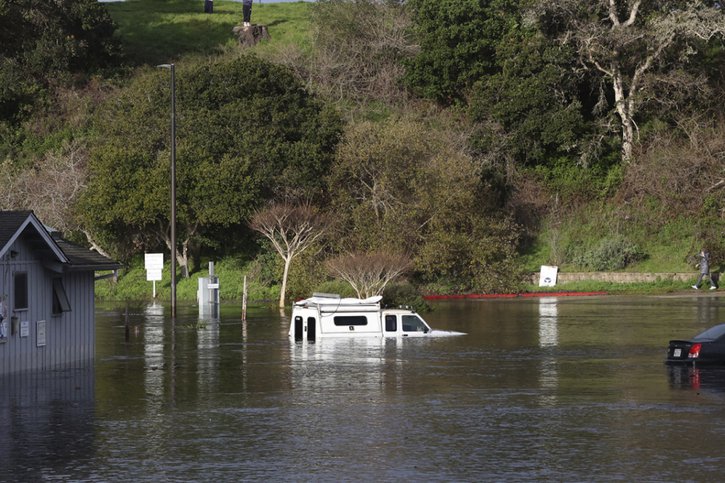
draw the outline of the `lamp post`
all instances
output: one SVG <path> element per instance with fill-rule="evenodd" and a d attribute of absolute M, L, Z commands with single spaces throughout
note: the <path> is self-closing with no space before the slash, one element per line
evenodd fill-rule
<path fill-rule="evenodd" d="M 171 75 L 171 161 L 170 176 L 171 198 L 171 295 L 171 316 L 174 321 L 176 317 L 176 143 L 175 94 L 175 65 L 173 64 L 161 64 L 156 67 L 170 69 Z"/>

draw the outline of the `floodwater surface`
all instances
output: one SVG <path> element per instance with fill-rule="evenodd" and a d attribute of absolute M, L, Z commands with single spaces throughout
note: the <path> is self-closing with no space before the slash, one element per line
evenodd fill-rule
<path fill-rule="evenodd" d="M 173 325 L 166 306 L 130 307 L 127 327 L 124 307 L 98 306 L 96 358 L 84 368 L 0 378 L 0 479 L 7 481 L 497 481 L 509 480 L 606 481 L 719 481 L 725 462 L 725 370 L 670 368 L 663 363 L 668 339 L 687 338 L 716 323 L 725 322 L 725 297 L 684 295 L 668 297 L 582 297 L 436 302 L 424 317 L 436 329 L 466 332 L 464 336 L 427 339 L 381 340 L 323 340 L 311 345 L 287 340 L 288 318 L 274 311 L 252 310 L 243 324 L 238 306 L 222 306 L 220 318 L 199 317 L 196 307 L 181 307 Z"/>

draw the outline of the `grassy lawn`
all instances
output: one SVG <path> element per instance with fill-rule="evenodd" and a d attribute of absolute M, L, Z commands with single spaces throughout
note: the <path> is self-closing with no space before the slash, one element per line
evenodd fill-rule
<path fill-rule="evenodd" d="M 238 47 L 231 29 L 242 21 L 242 3 L 220 0 L 214 1 L 214 14 L 207 14 L 203 12 L 204 2 L 187 0 L 128 0 L 124 2 L 107 3 L 107 7 L 118 28 L 117 32 L 122 41 L 129 65 L 153 65 L 175 61 L 185 55 L 215 55 Z M 310 44 L 309 14 L 312 4 L 303 2 L 289 3 L 254 3 L 251 22 L 268 26 L 271 40 L 255 47 L 263 50 L 288 45 L 295 45 L 305 48 Z"/>

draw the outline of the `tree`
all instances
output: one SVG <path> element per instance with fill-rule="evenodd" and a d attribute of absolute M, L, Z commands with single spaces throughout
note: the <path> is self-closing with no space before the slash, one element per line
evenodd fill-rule
<path fill-rule="evenodd" d="M 46 1 L 24 0 L 0 0 L 0 102 L 0 121 L 13 123 L 21 120 L 38 100 L 47 88 L 71 81 L 73 75 L 90 73 L 111 64 L 119 58 L 120 52 L 118 40 L 114 38 L 115 26 L 105 6 L 95 0 L 60 0 Z"/>
<path fill-rule="evenodd" d="M 336 161 L 328 178 L 333 208 L 339 233 L 331 242 L 339 253 L 406 252 L 414 262 L 414 275 L 425 282 L 440 282 L 465 288 L 481 286 L 492 289 L 511 286 L 517 275 L 512 269 L 519 233 L 517 227 L 506 218 L 507 212 L 503 208 L 505 194 L 496 173 L 466 151 L 469 127 L 451 115 L 438 117 L 434 127 L 413 119 L 390 119 L 379 123 L 363 122 L 349 125 L 344 138 L 338 147 Z"/>
<path fill-rule="evenodd" d="M 576 0 L 539 0 L 534 8 L 542 30 L 575 47 L 584 66 L 600 73 L 609 85 L 621 126 L 622 160 L 628 162 L 632 160 L 637 125 L 636 120 L 640 103 L 645 91 L 656 97 L 655 83 L 650 75 L 655 71 L 663 74 L 674 71 L 682 66 L 688 57 L 696 52 L 699 43 L 705 43 L 715 37 L 725 35 L 725 18 L 721 11 L 704 2 L 679 0 L 648 2 L 640 0 L 599 0 L 587 2 Z"/>
<path fill-rule="evenodd" d="M 326 261 L 326 266 L 331 274 L 348 282 L 356 293 L 359 298 L 366 298 L 382 294 L 387 284 L 409 270 L 413 266 L 410 259 L 407 255 L 383 251 L 365 253 L 359 252 L 344 254 Z"/>
<path fill-rule="evenodd" d="M 338 237 L 337 248 L 340 252 L 375 251 L 382 248 L 413 252 L 425 237 L 432 220 L 447 217 L 453 212 L 470 208 L 479 179 L 475 161 L 464 152 L 466 139 L 452 119 L 445 119 L 452 125 L 447 129 L 427 127 L 423 122 L 403 118 L 374 123 L 368 121 L 349 125 L 343 140 L 338 147 L 335 163 L 327 180 L 338 225 L 344 236 Z"/>
<path fill-rule="evenodd" d="M 496 47 L 508 30 L 517 24 L 516 14 L 519 10 L 519 1 L 509 0 L 411 0 L 406 2 L 411 11 L 416 38 L 420 47 L 418 53 L 406 63 L 406 84 L 420 94 L 446 104 L 465 101 L 468 90 L 483 76 L 496 72 Z"/>
<path fill-rule="evenodd" d="M 572 49 L 550 41 L 534 29 L 519 28 L 505 36 L 496 49 L 497 72 L 482 77 L 472 89 L 469 111 L 473 119 L 482 124 L 481 134 L 473 139 L 476 146 L 486 152 L 492 151 L 492 146 L 504 141 L 506 152 L 516 161 L 527 166 L 549 165 L 558 160 L 567 159 L 573 166 L 582 156 L 582 139 L 588 131 L 588 124 L 583 114 L 582 102 L 579 97 L 582 81 L 571 73 L 576 66 L 576 56 Z M 498 126 L 497 131 L 490 128 L 492 123 Z"/>
<path fill-rule="evenodd" d="M 177 66 L 177 237 L 180 247 L 175 256 L 187 275 L 190 256 L 211 245 L 213 236 L 223 235 L 215 243 L 233 246 L 244 233 L 247 219 L 259 205 L 277 196 L 317 198 L 324 196 L 323 175 L 328 169 L 339 132 L 339 119 L 305 91 L 288 69 L 246 55 L 232 60 Z M 90 158 L 91 177 L 83 201 L 84 223 L 97 239 L 108 242 L 119 239 L 123 253 L 132 253 L 142 249 L 156 249 L 161 243 L 170 248 L 169 129 L 169 95 L 168 73 L 153 70 L 137 77 L 132 84 L 107 100 L 95 121 L 96 144 Z"/>
<path fill-rule="evenodd" d="M 256 211 L 252 216 L 249 223 L 251 228 L 265 236 L 271 243 L 284 262 L 279 304 L 279 308 L 284 308 L 288 274 L 292 260 L 314 244 L 325 232 L 328 224 L 327 218 L 315 208 L 309 204 L 297 205 L 286 203 L 276 203 Z"/>
<path fill-rule="evenodd" d="M 64 233 L 66 238 L 79 231 L 84 234 L 91 248 L 107 256 L 109 255 L 92 239 L 91 235 L 80 227 L 74 208 L 81 195 L 86 187 L 88 150 L 84 143 L 78 140 L 66 142 L 57 150 L 49 151 L 33 165 L 26 168 L 16 166 L 9 160 L 4 161 L 1 168 L 7 175 L 8 183 L 0 195 L 0 209 L 15 210 L 32 210 L 49 226 Z"/>

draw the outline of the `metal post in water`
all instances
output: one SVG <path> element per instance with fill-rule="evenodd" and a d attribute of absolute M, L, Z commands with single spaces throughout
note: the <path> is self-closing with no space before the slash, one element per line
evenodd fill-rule
<path fill-rule="evenodd" d="M 125 341 L 128 342 L 130 338 L 129 317 L 128 306 L 127 304 L 125 311 Z"/>

